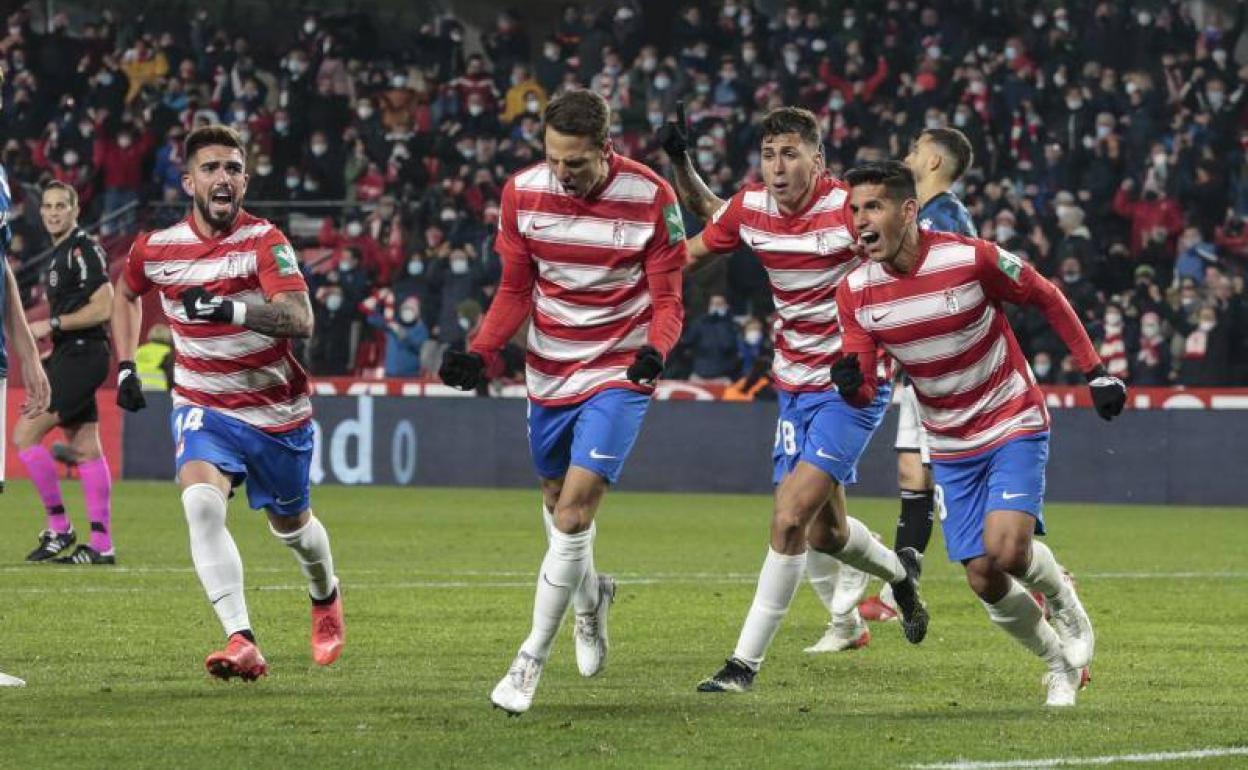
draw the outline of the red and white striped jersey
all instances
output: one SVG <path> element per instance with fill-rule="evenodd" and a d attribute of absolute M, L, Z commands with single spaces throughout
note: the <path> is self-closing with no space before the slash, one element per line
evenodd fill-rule
<path fill-rule="evenodd" d="M 792 392 L 828 390 L 831 386 L 830 367 L 839 358 L 842 342 L 837 315 L 836 289 L 846 275 L 862 262 L 849 250 L 855 238 L 848 208 L 848 191 L 843 182 L 826 176 L 817 179 L 816 189 L 805 211 L 784 215 L 763 183 L 745 185 L 714 215 L 700 234 L 703 242 L 712 252 L 730 252 L 744 243 L 756 253 L 767 272 L 776 307 L 775 350 L 773 370 L 778 388 Z"/>
<path fill-rule="evenodd" d="M 680 211 L 670 185 L 644 165 L 612 153 L 607 178 L 590 197 L 582 199 L 566 194 L 545 161 L 515 173 L 505 186 L 501 198 L 499 232 L 494 245 L 503 260 L 502 282 L 471 349 L 490 361 L 532 312 L 527 341 L 526 382 L 531 400 L 550 406 L 578 403 L 606 388 L 626 388 L 648 393 L 653 389 L 627 381 L 626 372 L 638 349 L 647 343 L 666 356 L 679 338 L 683 313 L 681 302 L 681 273 L 687 254 Z"/>
<path fill-rule="evenodd" d="M 187 319 L 180 296 L 188 287 L 199 286 L 215 296 L 257 304 L 285 291 L 308 291 L 294 252 L 284 235 L 271 223 L 241 210 L 231 231 L 216 238 L 199 233 L 191 216 L 166 229 L 144 234 L 136 240 L 125 263 L 124 278 L 130 289 L 140 295 L 154 288 L 159 292 L 162 308 L 172 330 L 175 356 L 173 403 L 175 407 L 189 404 L 209 408 L 269 432 L 283 432 L 304 424 L 312 415 L 306 374 L 294 356 L 290 340 L 275 338 L 234 325 Z"/>
<path fill-rule="evenodd" d="M 1073 353 L 1082 371 L 1089 372 L 1100 363 L 1091 341 L 1062 293 L 1021 259 L 990 242 L 946 233 L 920 231 L 919 255 L 912 271 L 902 275 L 880 263 L 867 262 L 850 273 L 837 293 L 846 353 L 858 353 L 863 371 L 870 371 L 870 364 L 860 356 L 874 356 L 878 344 L 898 360 L 913 383 L 933 458 L 948 460 L 982 453 L 1012 438 L 1048 430 L 1049 418 L 1042 394 L 1003 312 L 1002 302 L 1037 306 Z"/>

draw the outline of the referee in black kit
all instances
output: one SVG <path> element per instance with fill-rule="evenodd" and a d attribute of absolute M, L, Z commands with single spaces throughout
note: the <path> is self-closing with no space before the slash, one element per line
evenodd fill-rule
<path fill-rule="evenodd" d="M 33 417 L 21 416 L 14 429 L 14 442 L 45 508 L 47 522 L 36 549 L 27 556 L 28 562 L 53 561 L 70 564 L 115 564 L 111 532 L 111 474 L 99 440 L 96 392 L 108 375 L 110 356 L 107 328 L 113 297 L 104 250 L 78 225 L 78 196 L 72 186 L 53 180 L 42 191 L 40 210 L 42 221 L 53 243 L 53 254 L 45 274 L 46 292 L 50 307 L 50 318 L 30 324 L 35 339 L 52 338 L 53 352 L 44 362 L 52 392 L 48 411 Z M 90 539 L 68 555 L 61 554 L 78 540 L 64 504 L 52 455 L 40 442 L 57 425 L 64 431 L 77 462 L 90 528 Z"/>

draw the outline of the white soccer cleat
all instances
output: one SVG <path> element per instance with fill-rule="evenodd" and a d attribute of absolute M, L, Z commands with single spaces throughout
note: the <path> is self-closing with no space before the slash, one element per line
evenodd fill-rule
<path fill-rule="evenodd" d="M 1088 668 L 1075 668 L 1071 667 L 1058 672 L 1050 672 L 1044 676 L 1043 681 L 1048 690 L 1046 702 L 1047 707 L 1073 707 L 1076 703 L 1078 691 L 1084 688 L 1090 679 Z"/>
<path fill-rule="evenodd" d="M 490 698 L 493 705 L 513 715 L 524 714 L 530 707 L 545 663 L 521 650 L 513 661 L 507 673 L 492 691 Z"/>
<path fill-rule="evenodd" d="M 598 574 L 598 604 L 592 612 L 576 614 L 574 632 L 576 659 L 579 672 L 584 677 L 592 677 L 599 673 L 605 665 L 609 646 L 608 631 L 608 620 L 610 608 L 616 591 L 616 583 L 610 575 Z"/>
<path fill-rule="evenodd" d="M 8 675 L 4 673 L 0 672 L 0 687 L 22 687 L 26 686 L 26 682 L 19 678 Z"/>
<path fill-rule="evenodd" d="M 804 653 L 825 653 L 859 649 L 866 647 L 869 643 L 871 638 L 869 628 L 858 612 L 854 611 L 845 616 L 838 616 L 830 622 L 824 635 L 813 645 L 805 648 Z"/>
<path fill-rule="evenodd" d="M 1056 597 L 1050 599 L 1051 611 L 1051 623 L 1062 642 L 1064 656 L 1071 667 L 1077 670 L 1087 666 L 1093 658 L 1095 637 L 1090 619 L 1075 590 L 1073 581 L 1067 572 L 1063 574 L 1064 590 Z"/>

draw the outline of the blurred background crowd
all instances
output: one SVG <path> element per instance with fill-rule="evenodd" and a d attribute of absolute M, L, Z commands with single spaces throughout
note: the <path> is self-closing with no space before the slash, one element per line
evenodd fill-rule
<path fill-rule="evenodd" d="M 859 161 L 903 156 L 912 137 L 924 127 L 953 126 L 968 134 L 975 151 L 974 165 L 954 190 L 971 210 L 981 235 L 1027 259 L 1064 291 L 1094 337 L 1111 372 L 1137 385 L 1248 386 L 1248 309 L 1243 287 L 1248 258 L 1248 126 L 1245 115 L 1248 56 L 1239 52 L 1247 13 L 1244 2 L 983 2 L 951 0 L 795 3 L 718 0 L 681 6 L 618 0 L 566 5 L 555 18 L 506 9 L 485 25 L 433 12 L 397 45 L 380 45 L 355 16 L 308 13 L 278 31 L 195 11 L 169 22 L 115 12 L 37 16 L 27 7 L 10 15 L 0 45 L 3 69 L 2 157 L 17 199 L 11 257 L 27 302 L 34 305 L 46 242 L 37 218 L 37 184 L 55 177 L 78 189 L 84 214 L 119 260 L 136 230 L 160 226 L 183 216 L 181 139 L 196 125 L 222 121 L 237 128 L 249 144 L 249 210 L 279 222 L 300 251 L 313 293 L 318 331 L 303 353 L 313 374 L 413 376 L 431 372 L 445 347 L 462 347 L 475 333 L 501 276 L 493 244 L 501 185 L 509 174 L 542 158 L 539 112 L 562 89 L 585 86 L 601 92 L 614 109 L 610 135 L 618 151 L 668 172 L 653 133 L 684 99 L 696 142 L 695 163 L 721 198 L 758 176 L 759 119 L 782 103 L 810 107 L 822 120 L 828 169 L 836 175 Z M 667 376 L 730 384 L 744 398 L 766 395 L 772 308 L 764 271 L 747 249 L 687 279 L 688 327 Z M 1015 311 L 1010 317 L 1040 381 L 1081 382 L 1059 340 L 1033 311 Z M 504 358 L 503 379 L 522 379 L 522 336 Z"/>

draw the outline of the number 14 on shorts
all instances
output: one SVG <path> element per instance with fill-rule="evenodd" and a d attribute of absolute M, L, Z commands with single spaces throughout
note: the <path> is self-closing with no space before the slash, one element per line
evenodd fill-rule
<path fill-rule="evenodd" d="M 204 412 L 202 408 L 194 407 L 177 415 L 175 419 L 175 430 L 177 437 L 176 456 L 180 457 L 184 449 L 184 433 L 200 430 L 203 426 Z"/>

